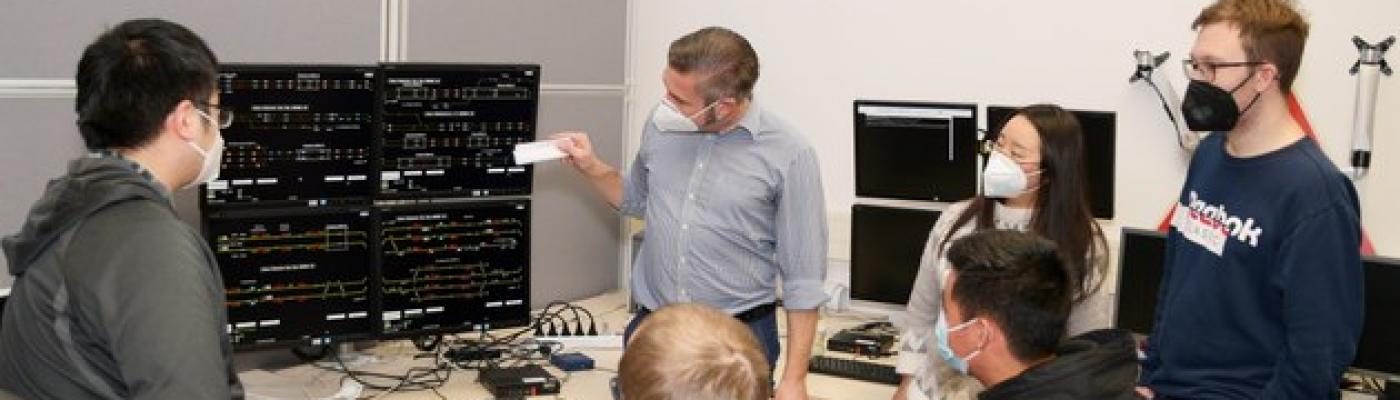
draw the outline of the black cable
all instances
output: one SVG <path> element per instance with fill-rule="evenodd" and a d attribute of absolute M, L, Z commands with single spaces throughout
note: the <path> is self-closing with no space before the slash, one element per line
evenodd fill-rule
<path fill-rule="evenodd" d="M 509 364 L 514 366 L 529 365 L 549 360 L 550 355 L 564 351 L 563 343 L 553 342 L 544 343 L 531 340 L 515 343 L 521 336 L 547 323 L 561 322 L 566 330 L 569 320 L 563 315 L 571 312 L 578 331 L 582 330 L 583 315 L 587 315 L 590 328 L 596 325 L 595 315 L 586 308 L 560 301 L 555 301 L 548 304 L 526 327 L 500 337 L 492 336 L 483 324 L 475 340 L 466 340 L 454 335 L 449 341 L 456 346 L 442 345 L 430 352 L 434 359 L 432 367 L 411 367 L 402 375 L 352 370 L 345 363 L 338 350 L 331 346 L 330 352 L 340 369 L 336 369 L 313 364 L 318 368 L 343 373 L 350 379 L 367 389 L 385 392 L 431 391 L 440 398 L 446 399 L 438 390 L 449 380 L 454 369 L 477 370 L 496 368 Z M 465 351 L 480 355 L 500 350 L 501 357 L 493 359 L 451 357 L 444 359 L 444 353 Z M 366 378 L 398 380 L 395 385 L 387 385 L 371 383 Z"/>
<path fill-rule="evenodd" d="M 597 335 L 596 324 L 596 320 L 592 312 L 586 308 L 582 307 L 574 306 L 578 309 L 581 310 L 588 316 L 589 320 L 589 330 L 585 334 L 590 336 Z"/>
<path fill-rule="evenodd" d="M 567 322 L 565 323 L 566 335 L 565 336 L 573 335 L 575 334 L 582 335 L 584 331 L 582 324 L 582 319 L 578 310 L 583 307 L 573 306 L 575 305 L 569 305 L 569 308 L 572 312 L 574 316 L 575 320 L 575 325 L 577 329 L 572 333 L 567 333 L 568 326 Z"/>
<path fill-rule="evenodd" d="M 524 334 L 532 331 L 536 328 L 542 326 L 548 320 L 559 318 L 562 313 L 571 305 L 565 302 L 555 301 L 546 306 L 541 312 L 539 316 L 535 318 L 533 323 L 515 332 L 500 338 L 492 342 L 494 344 L 506 344 L 512 342 Z M 550 308 L 557 305 L 565 306 L 558 311 L 550 312 Z"/>
<path fill-rule="evenodd" d="M 568 327 L 570 320 L 564 315 L 572 314 L 577 333 L 583 331 L 583 316 L 587 315 L 590 328 L 586 334 L 596 334 L 596 319 L 593 313 L 586 308 L 560 301 L 554 301 L 549 303 L 533 317 L 530 323 L 520 329 L 502 336 L 492 336 L 483 326 L 475 340 L 464 340 L 454 336 L 451 340 L 452 346 L 441 346 L 442 352 L 454 352 L 453 356 L 447 358 L 447 363 L 453 367 L 465 370 L 479 370 L 491 368 L 498 368 L 504 365 L 527 365 L 548 361 L 551 355 L 564 350 L 564 344 L 556 342 L 537 342 L 532 339 L 520 340 L 523 335 L 541 328 L 546 324 L 561 323 L 566 335 L 570 335 Z M 500 356 L 489 359 L 483 356 L 498 352 Z M 472 355 L 471 357 L 462 357 L 455 354 Z"/>
<path fill-rule="evenodd" d="M 1152 79 L 1150 71 L 1143 78 L 1158 96 L 1163 108 L 1174 128 L 1174 134 L 1180 148 L 1186 149 L 1186 146 L 1181 137 L 1182 132 L 1179 121 L 1176 118 L 1170 107 L 1170 104 L 1161 90 Z"/>
<path fill-rule="evenodd" d="M 439 356 L 435 357 L 434 367 L 410 367 L 402 376 L 396 375 L 352 370 L 345 363 L 338 350 L 332 347 L 331 354 L 340 368 L 339 370 L 329 369 L 346 374 L 347 378 L 352 379 L 363 387 L 373 390 L 384 391 L 418 391 L 434 389 L 446 384 L 448 378 L 438 374 L 444 369 Z M 362 376 L 384 379 L 395 379 L 399 380 L 398 384 L 391 386 L 381 385 L 368 382 Z M 437 379 L 422 380 L 429 375 Z M 316 364 L 317 368 L 330 369 L 321 366 Z M 448 370 L 450 378 L 450 367 Z"/>

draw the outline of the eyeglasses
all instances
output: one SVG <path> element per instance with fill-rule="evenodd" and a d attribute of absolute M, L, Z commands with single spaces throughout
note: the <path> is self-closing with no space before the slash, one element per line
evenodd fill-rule
<path fill-rule="evenodd" d="M 207 102 L 195 102 L 197 111 L 212 121 L 216 122 L 220 129 L 228 129 L 232 124 L 234 115 L 234 111 L 230 109 L 224 109 L 221 105 Z"/>
<path fill-rule="evenodd" d="M 982 141 L 979 149 L 979 153 L 985 156 L 989 156 L 994 150 L 998 150 L 1012 160 L 1018 163 L 1025 164 L 1039 163 L 1039 160 L 1030 160 L 1031 156 L 1028 151 L 1020 148 L 1013 148 L 1005 144 L 998 135 Z"/>
<path fill-rule="evenodd" d="M 1187 77 L 1193 80 L 1197 80 L 1209 82 L 1213 82 L 1218 69 L 1225 68 L 1262 65 L 1266 62 L 1260 61 L 1224 62 L 1199 61 L 1192 59 L 1185 59 L 1183 62 L 1184 71 Z"/>

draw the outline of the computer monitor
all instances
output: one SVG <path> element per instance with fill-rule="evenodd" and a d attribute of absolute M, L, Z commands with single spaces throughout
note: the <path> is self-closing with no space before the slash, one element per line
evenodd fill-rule
<path fill-rule="evenodd" d="M 379 105 L 383 131 L 378 160 L 380 175 L 378 198 L 393 199 L 431 197 L 479 197 L 530 194 L 532 181 L 531 166 L 516 165 L 513 156 L 514 145 L 535 140 L 541 68 L 537 65 L 436 64 L 383 64 L 381 68 L 381 89 Z"/>
<path fill-rule="evenodd" d="M 902 310 L 907 303 L 917 275 L 922 254 L 930 231 L 942 212 L 933 210 L 857 204 L 852 206 L 850 281 L 850 296 L 856 306 L 869 309 Z"/>
<path fill-rule="evenodd" d="M 440 203 L 382 208 L 379 215 L 382 303 L 382 333 L 386 338 L 407 337 L 521 326 L 528 324 L 530 300 L 529 200 L 481 200 L 455 203 Z"/>
<path fill-rule="evenodd" d="M 977 191 L 977 108 L 975 104 L 965 104 L 856 100 L 854 104 L 854 136 L 856 196 L 863 197 L 951 202 L 971 198 Z"/>
<path fill-rule="evenodd" d="M 5 305 L 11 292 L 11 288 L 0 288 L 0 323 L 3 319 Z"/>
<path fill-rule="evenodd" d="M 1153 328 L 1158 294 L 1164 269 L 1166 250 L 1166 235 L 1156 231 L 1124 227 L 1120 244 L 1119 281 L 1117 293 L 1115 326 L 1142 335 L 1149 335 Z"/>
<path fill-rule="evenodd" d="M 1400 305 L 1400 259 L 1376 257 L 1368 257 L 1363 259 L 1365 286 L 1365 318 L 1361 336 L 1352 368 L 1366 374 L 1383 376 L 1395 380 L 1400 380 L 1400 317 L 1395 308 Z"/>
<path fill-rule="evenodd" d="M 1112 112 L 1098 111 L 1070 110 L 1080 122 L 1084 135 L 1084 151 L 1086 176 L 1092 214 L 1095 218 L 1113 219 L 1115 210 L 1114 201 L 1116 138 L 1116 114 Z M 987 123 L 990 139 L 994 139 L 1004 125 L 1018 108 L 1002 106 L 988 106 L 987 111 Z"/>
<path fill-rule="evenodd" d="M 371 163 L 372 139 L 378 134 L 374 116 L 377 70 L 372 66 L 282 65 L 227 64 L 220 67 L 217 85 L 222 110 L 233 113 L 233 123 L 221 132 L 226 142 L 219 179 L 201 187 L 200 208 L 207 210 L 223 208 L 367 203 L 373 194 L 374 176 Z"/>
<path fill-rule="evenodd" d="M 226 304 L 231 342 L 240 349 L 285 345 L 323 345 L 338 341 L 374 337 L 377 317 L 371 313 L 376 294 L 372 290 L 372 212 L 367 208 L 345 208 L 325 207 L 309 209 L 246 210 L 226 211 L 208 215 L 205 228 L 225 285 Z"/>

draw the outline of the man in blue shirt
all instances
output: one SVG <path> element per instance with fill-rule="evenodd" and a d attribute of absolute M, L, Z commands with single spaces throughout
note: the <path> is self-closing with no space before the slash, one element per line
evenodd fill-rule
<path fill-rule="evenodd" d="M 1154 330 L 1150 337 L 1141 378 L 1142 392 L 1160 399 L 1337 399 L 1340 376 L 1353 359 L 1361 326 L 1363 285 L 1360 252 L 1359 204 L 1355 189 L 1290 115 L 1286 100 L 1299 66 L 1308 31 L 1308 24 L 1287 0 L 1221 0 L 1204 10 L 1193 24 L 1199 35 L 1185 67 L 1191 80 L 1182 110 L 1193 131 L 1215 131 L 1196 150 L 1173 217 Z"/>
<path fill-rule="evenodd" d="M 663 80 L 667 92 L 644 127 L 639 153 L 626 175 L 596 158 L 586 133 L 568 132 L 555 135 L 568 159 L 611 204 L 627 215 L 645 219 L 647 234 L 634 267 L 631 286 L 634 298 L 643 308 L 628 330 L 649 312 L 672 303 L 700 302 L 723 310 L 748 324 L 765 349 L 770 366 L 776 365 L 779 349 L 775 315 L 777 277 L 782 276 L 783 307 L 789 320 L 786 365 L 775 393 L 777 399 L 805 399 L 807 366 L 818 317 L 816 309 L 827 299 L 821 287 L 825 278 L 827 246 L 824 199 L 815 151 L 794 128 L 754 103 L 752 91 L 758 76 L 758 58 L 747 40 L 731 30 L 707 27 L 681 37 L 671 44 Z"/>

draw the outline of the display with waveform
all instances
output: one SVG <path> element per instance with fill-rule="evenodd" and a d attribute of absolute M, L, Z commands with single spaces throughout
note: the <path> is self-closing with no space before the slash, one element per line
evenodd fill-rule
<path fill-rule="evenodd" d="M 386 208 L 380 214 L 379 248 L 381 253 L 382 329 L 385 334 L 406 336 L 524 325 L 528 321 L 529 293 L 529 200 L 499 200 Z"/>

